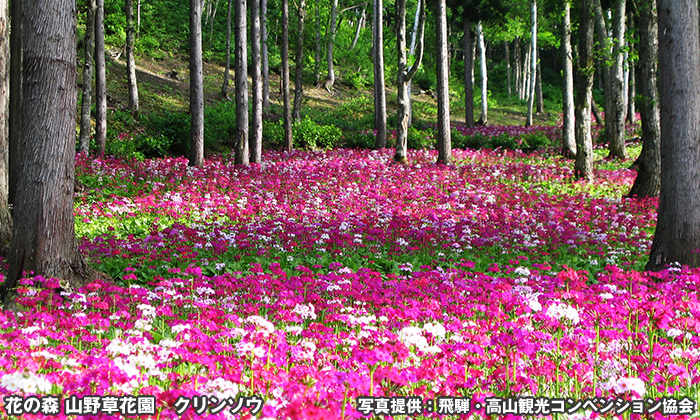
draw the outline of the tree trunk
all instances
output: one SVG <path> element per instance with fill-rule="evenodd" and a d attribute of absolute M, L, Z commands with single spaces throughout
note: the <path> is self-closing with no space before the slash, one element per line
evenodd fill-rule
<path fill-rule="evenodd" d="M 625 55 L 627 65 L 626 67 L 628 76 L 627 105 L 627 122 L 633 125 L 636 121 L 635 99 L 636 93 L 636 89 L 635 70 L 634 61 L 630 52 L 626 50 Z M 633 15 L 632 11 L 628 11 L 628 25 L 633 25 Z M 631 37 L 628 41 L 630 51 L 632 51 L 634 47 Z"/>
<path fill-rule="evenodd" d="M 93 61 L 95 38 L 95 24 L 96 0 L 89 0 L 86 22 L 85 45 L 85 61 L 83 71 L 83 84 L 81 110 L 79 146 L 79 151 L 86 154 L 89 153 L 90 141 L 92 127 L 91 122 L 92 81 L 94 65 L 94 59 Z"/>
<path fill-rule="evenodd" d="M 595 119 L 597 125 L 601 126 L 605 123 L 599 109 L 595 101 L 592 98 L 591 103 L 591 109 Z"/>
<path fill-rule="evenodd" d="M 223 83 L 221 93 L 224 98 L 228 98 L 228 91 L 230 71 L 231 33 L 231 20 L 232 0 L 228 0 L 227 13 L 227 19 L 226 50 L 225 67 L 224 72 Z"/>
<path fill-rule="evenodd" d="M 326 81 L 324 82 L 324 86 L 330 93 L 335 81 L 335 77 L 333 59 L 333 47 L 336 30 L 337 16 L 338 0 L 331 0 L 332 7 L 331 8 L 331 20 L 328 28 L 327 43 L 327 64 L 328 72 Z"/>
<path fill-rule="evenodd" d="M 593 151 L 591 133 L 591 107 L 594 66 L 593 43 L 594 39 L 592 15 L 593 9 L 592 0 L 581 0 L 580 6 L 578 59 L 576 84 L 577 88 L 575 104 L 575 133 L 577 150 L 574 169 L 575 178 L 589 180 L 593 178 Z"/>
<path fill-rule="evenodd" d="M 530 79 L 528 97 L 528 105 L 527 116 L 525 125 L 530 127 L 533 123 L 533 108 L 535 100 L 537 68 L 537 0 L 531 0 L 531 48 Z"/>
<path fill-rule="evenodd" d="M 127 23 L 126 34 L 127 75 L 128 77 L 129 103 L 128 108 L 131 112 L 133 117 L 138 119 L 139 107 L 139 103 L 138 88 L 136 74 L 134 51 L 134 38 L 135 32 L 133 10 L 133 0 L 126 0 L 125 6 Z"/>
<path fill-rule="evenodd" d="M 23 30 L 22 19 L 22 1 L 11 1 L 10 61 L 10 88 L 9 111 L 9 177 L 8 204 L 13 205 L 16 201 L 16 193 L 21 172 L 19 152 L 22 128 L 22 117 L 21 110 L 22 102 L 23 38 L 22 34 Z"/>
<path fill-rule="evenodd" d="M 283 104 L 284 147 L 287 152 L 291 152 L 293 147 L 293 141 L 292 124 L 290 100 L 290 86 L 289 61 L 288 57 L 289 41 L 289 27 L 288 4 L 288 0 L 282 0 L 282 46 L 281 50 L 282 60 L 282 82 Z"/>
<path fill-rule="evenodd" d="M 625 93 L 624 86 L 624 43 L 626 10 L 626 0 L 617 0 L 613 26 L 614 48 L 612 55 L 614 64 L 610 72 L 611 100 L 610 106 L 606 106 L 606 133 L 610 148 L 610 158 L 627 159 L 625 120 L 626 104 L 624 98 Z"/>
<path fill-rule="evenodd" d="M 409 51 L 409 57 L 414 57 L 417 38 L 417 33 L 419 24 L 421 5 L 424 1 L 418 0 L 417 5 L 414 22 L 411 45 Z M 411 80 L 409 80 L 407 85 L 408 105 L 408 127 L 412 127 L 412 101 L 411 88 L 412 90 Z M 423 37 L 420 41 L 423 42 Z"/>
<path fill-rule="evenodd" d="M 659 79 L 661 139 L 661 188 L 659 200 L 658 221 L 649 260 L 646 270 L 659 270 L 674 262 L 693 267 L 700 265 L 700 180 L 700 107 L 700 56 L 698 2 L 694 0 L 658 0 L 659 73 L 665 76 Z"/>
<path fill-rule="evenodd" d="M 520 38 L 516 37 L 514 44 L 514 52 L 515 74 L 515 89 L 519 99 L 522 99 L 521 93 L 522 89 L 522 80 L 521 57 Z"/>
<path fill-rule="evenodd" d="M 479 121 L 481 125 L 486 125 L 488 121 L 488 84 L 487 73 L 486 50 L 482 25 L 481 21 L 478 21 L 476 27 L 480 62 L 481 84 L 481 112 Z"/>
<path fill-rule="evenodd" d="M 512 90 L 511 73 L 510 54 L 509 41 L 507 40 L 505 41 L 504 42 L 505 48 L 506 68 L 507 78 L 508 100 L 511 100 Z"/>
<path fill-rule="evenodd" d="M 204 159 L 204 107 L 203 84 L 202 43 L 202 11 L 201 0 L 190 0 L 190 104 L 191 128 L 190 151 L 189 166 L 202 166 Z"/>
<path fill-rule="evenodd" d="M 304 26 L 306 14 L 306 0 L 300 0 L 298 12 L 299 21 L 296 51 L 295 78 L 295 90 L 294 103 L 292 115 L 293 120 L 297 121 L 301 121 L 301 107 L 303 95 L 303 79 L 304 57 L 304 51 L 303 47 L 304 43 Z"/>
<path fill-rule="evenodd" d="M 14 227 L 8 273 L 0 293 L 7 309 L 14 310 L 15 287 L 25 271 L 44 276 L 65 279 L 72 287 L 82 286 L 89 275 L 95 273 L 89 269 L 79 252 L 75 236 L 73 199 L 74 185 L 76 88 L 76 36 L 75 3 L 71 0 L 27 0 L 22 3 L 30 13 L 24 13 L 23 21 L 26 37 L 24 41 L 24 70 L 22 114 L 24 114 L 20 146 L 21 177 L 17 191 L 16 208 L 23 210 L 14 212 Z"/>
<path fill-rule="evenodd" d="M 629 195 L 641 197 L 658 196 L 661 188 L 661 166 L 659 101 L 657 86 L 658 75 L 657 70 L 657 40 L 658 34 L 656 4 L 655 0 L 642 0 L 637 3 L 639 14 L 638 21 L 639 45 L 639 56 L 638 69 L 640 77 L 639 93 L 640 97 L 639 105 L 641 117 L 643 148 L 637 163 L 638 168 L 636 178 Z"/>
<path fill-rule="evenodd" d="M 356 46 L 360 36 L 360 32 L 363 25 L 363 23 L 366 18 L 366 4 L 362 6 L 362 10 L 360 18 L 357 24 L 357 26 L 355 36 L 351 45 L 350 50 L 354 50 Z"/>
<path fill-rule="evenodd" d="M 235 157 L 234 161 L 236 165 L 249 165 L 249 145 L 248 141 L 249 131 L 247 67 L 247 25 L 246 16 L 247 10 L 246 0 L 236 0 L 235 7 L 235 81 L 236 103 L 236 112 Z"/>
<path fill-rule="evenodd" d="M 536 68 L 536 114 L 541 115 L 544 113 L 543 104 L 542 76 L 541 67 L 541 62 L 538 60 Z"/>
<path fill-rule="evenodd" d="M 321 48 L 320 23 L 319 2 L 315 2 L 315 17 L 316 35 L 315 39 L 316 43 L 315 57 L 314 68 L 314 83 L 317 87 L 320 83 L 320 70 L 321 52 L 322 46 Z"/>
<path fill-rule="evenodd" d="M 262 157 L 263 114 L 262 93 L 261 45 L 260 10 L 260 0 L 250 0 L 251 31 L 251 52 L 252 68 L 253 72 L 251 77 L 253 90 L 252 95 L 253 106 L 252 107 L 252 124 L 249 141 L 250 155 L 250 161 L 254 163 L 261 163 Z M 304 4 L 304 0 L 300 1 Z"/>
<path fill-rule="evenodd" d="M 95 138 L 99 151 L 99 156 L 103 159 L 105 151 L 107 124 L 106 73 L 105 52 L 104 29 L 104 0 L 96 0 L 95 43 L 95 56 L 96 78 L 95 84 L 96 96 L 96 129 Z"/>
<path fill-rule="evenodd" d="M 137 38 L 140 33 L 141 19 L 141 0 L 137 0 L 137 25 L 136 32 Z"/>
<path fill-rule="evenodd" d="M 528 48 L 525 50 L 523 63 L 522 67 L 523 77 L 523 82 L 521 96 L 521 100 L 529 100 L 530 84 L 530 79 L 531 73 L 530 69 L 531 55 L 531 47 L 529 42 L 528 44 Z"/>
<path fill-rule="evenodd" d="M 386 106 L 386 98 L 384 74 L 383 30 L 383 9 L 382 0 L 374 0 L 373 27 L 374 80 L 375 117 L 374 126 L 376 132 L 375 145 L 375 149 L 385 148 L 387 139 Z"/>
<path fill-rule="evenodd" d="M 267 15 L 267 0 L 261 0 L 261 32 L 262 54 L 262 75 L 263 85 L 262 100 L 264 110 L 268 111 L 270 107 L 269 92 L 269 71 L 268 50 Z"/>
<path fill-rule="evenodd" d="M 9 248 L 12 236 L 12 219 L 10 214 L 8 197 L 9 193 L 9 111 L 10 75 L 9 71 L 10 65 L 9 10 L 8 0 L 0 0 L 0 42 L 0 256 L 6 259 L 9 255 Z"/>
<path fill-rule="evenodd" d="M 418 45 L 418 56 L 415 63 L 408 70 L 408 62 L 406 52 L 406 4 L 405 0 L 396 0 L 397 32 L 398 70 L 397 95 L 398 103 L 398 125 L 396 147 L 394 161 L 398 163 L 405 163 L 407 155 L 407 136 L 409 124 L 410 97 L 409 92 L 409 83 L 415 74 L 421 63 L 423 55 L 423 46 L 425 19 L 425 2 L 422 1 L 418 3 L 420 18 L 417 30 L 420 34 Z"/>
<path fill-rule="evenodd" d="M 567 0 L 564 3 L 563 28 L 562 37 L 563 75 L 564 82 L 563 89 L 563 125 L 562 136 L 563 154 L 567 157 L 574 157 L 576 153 L 575 123 L 574 96 L 573 65 L 573 59 L 571 43 L 571 30 L 570 7 L 570 2 Z"/>
<path fill-rule="evenodd" d="M 468 127 L 474 127 L 474 105 L 473 82 L 473 54 L 471 36 L 471 27 L 470 18 L 466 10 L 463 17 L 464 33 L 464 37 L 463 41 L 464 45 L 465 67 L 464 85 L 465 93 L 465 125 Z"/>
<path fill-rule="evenodd" d="M 448 42 L 447 35 L 446 6 L 446 0 L 438 0 L 436 7 L 437 57 L 437 97 L 438 119 L 438 137 L 437 141 L 438 153 L 437 164 L 448 164 L 452 162 L 449 92 Z"/>

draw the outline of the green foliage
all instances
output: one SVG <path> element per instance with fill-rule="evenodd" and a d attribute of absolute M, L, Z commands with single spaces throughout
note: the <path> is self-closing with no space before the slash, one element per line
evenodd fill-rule
<path fill-rule="evenodd" d="M 148 116 L 144 121 L 147 131 L 160 135 L 170 140 L 171 146 L 169 150 L 173 154 L 181 156 L 189 154 L 190 144 L 190 132 L 191 120 L 188 114 L 180 112 L 165 112 L 164 114 L 158 115 L 153 114 Z"/>
<path fill-rule="evenodd" d="M 520 147 L 516 139 L 510 135 L 506 133 L 501 134 L 496 136 L 491 137 L 489 142 L 492 148 L 500 148 L 514 150 Z"/>
<path fill-rule="evenodd" d="M 407 135 L 407 144 L 409 149 L 431 149 L 435 148 L 436 144 L 435 132 L 431 129 L 421 130 L 413 127 L 409 127 Z"/>
<path fill-rule="evenodd" d="M 550 139 L 542 133 L 531 133 L 523 136 L 522 141 L 522 147 L 527 149 L 534 150 L 545 147 L 549 145 L 552 145 Z"/>
<path fill-rule="evenodd" d="M 326 148 L 332 148 L 338 145 L 342 136 L 342 131 L 337 127 L 333 125 L 320 126 L 307 116 L 293 124 L 293 134 L 294 140 L 298 147 L 307 149 Z"/>
<path fill-rule="evenodd" d="M 226 144 L 235 135 L 236 119 L 236 111 L 235 102 L 231 101 L 221 101 L 205 108 L 204 116 L 205 120 L 204 127 L 204 140 L 206 149 L 211 149 L 217 144 Z"/>
<path fill-rule="evenodd" d="M 348 148 L 361 149 L 370 149 L 374 147 L 376 138 L 372 131 L 362 131 L 345 136 L 343 145 Z"/>
<path fill-rule="evenodd" d="M 340 145 L 342 137 L 342 131 L 337 127 L 333 125 L 319 125 L 307 116 L 300 121 L 294 122 L 292 126 L 292 133 L 295 147 L 302 149 L 332 148 Z M 282 121 L 268 123 L 263 125 L 263 140 L 269 148 L 281 148 L 284 144 L 284 129 Z"/>

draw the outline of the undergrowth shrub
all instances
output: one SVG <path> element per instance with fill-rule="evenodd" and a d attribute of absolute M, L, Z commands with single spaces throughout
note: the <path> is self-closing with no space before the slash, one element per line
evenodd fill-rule
<path fill-rule="evenodd" d="M 292 126 L 293 139 L 295 148 L 304 149 L 314 149 L 323 148 L 328 149 L 340 146 L 343 135 L 341 129 L 333 125 L 319 125 L 307 116 L 300 121 L 294 122 Z M 263 125 L 263 140 L 267 146 L 272 149 L 284 147 L 284 130 L 282 121 L 268 123 Z"/>

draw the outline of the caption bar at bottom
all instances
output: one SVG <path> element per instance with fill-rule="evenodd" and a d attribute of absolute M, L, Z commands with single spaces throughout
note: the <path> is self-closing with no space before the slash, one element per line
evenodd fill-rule
<path fill-rule="evenodd" d="M 18 395 L 3 396 L 3 406 L 7 415 L 18 416 L 30 414 L 56 415 L 61 414 L 61 407 L 64 415 L 91 415 L 106 414 L 110 415 L 119 414 L 126 416 L 156 415 L 156 397 L 151 395 L 96 396 L 94 395 L 78 397 L 73 395 L 63 400 L 61 405 L 61 398 L 53 395 L 25 397 Z M 218 414 L 228 407 L 231 414 L 235 414 L 244 409 L 249 409 L 250 413 L 255 415 L 263 409 L 264 401 L 260 396 L 219 398 L 212 395 L 195 395 L 191 397 L 180 396 L 173 404 L 173 409 L 181 417 L 188 409 L 192 409 L 196 415 L 204 415 L 208 410 L 210 414 Z"/>
<path fill-rule="evenodd" d="M 484 403 L 476 402 L 472 405 L 471 399 L 467 397 L 451 397 L 439 396 L 435 400 L 412 396 L 376 397 L 360 396 L 356 398 L 357 410 L 364 415 L 414 415 L 434 413 L 444 415 L 457 415 L 470 413 L 472 409 L 479 410 L 484 409 L 486 415 L 520 415 L 545 416 L 553 414 L 573 414 L 580 411 L 589 411 L 602 414 L 613 412 L 617 414 L 622 414 L 629 411 L 634 414 L 650 414 L 659 413 L 665 416 L 674 415 L 691 415 L 695 413 L 697 408 L 697 402 L 687 397 L 679 399 L 668 397 L 656 399 L 633 400 L 597 398 L 578 400 L 567 398 L 527 397 L 511 397 L 507 398 L 491 397 L 485 398 Z"/>

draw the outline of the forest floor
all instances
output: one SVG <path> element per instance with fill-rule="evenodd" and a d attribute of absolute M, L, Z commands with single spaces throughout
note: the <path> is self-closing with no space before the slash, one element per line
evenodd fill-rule
<path fill-rule="evenodd" d="M 140 104 L 142 112 L 187 112 L 189 104 L 189 63 L 183 58 L 176 57 L 162 60 L 140 58 L 136 59 Z M 374 91 L 370 88 L 358 89 L 343 82 L 343 69 L 338 69 L 338 78 L 331 93 L 305 81 L 302 106 L 302 115 L 320 113 L 330 108 L 336 108 L 348 100 L 364 96 L 372 97 Z M 128 101 L 127 79 L 125 57 L 113 58 L 107 61 L 108 83 L 108 106 L 113 109 L 125 109 Z M 508 104 L 491 105 L 489 111 L 489 125 L 525 125 L 526 113 L 523 105 L 515 102 Z M 204 62 L 204 82 L 205 104 L 212 105 L 223 100 L 222 91 L 224 67 L 218 64 Z M 424 109 L 423 118 L 427 123 L 434 123 L 437 119 L 436 99 L 431 91 L 426 92 L 414 86 L 412 93 L 412 100 Z M 270 99 L 272 104 L 282 105 L 281 75 L 270 69 Z M 397 98 L 396 89 L 390 84 L 391 80 L 387 77 L 387 115 L 394 115 L 397 111 Z M 535 117 L 536 124 L 545 125 L 552 125 L 557 123 L 559 112 L 549 111 Z M 451 108 L 451 118 L 452 122 L 463 122 L 464 108 L 463 101 L 453 101 Z M 233 92 L 235 72 L 231 69 L 230 76 L 229 92 Z M 475 100 L 475 119 L 479 119 L 480 103 Z M 293 79 L 290 83 L 290 93 L 294 96 L 294 84 Z M 176 73 L 176 78 L 171 77 L 172 72 Z M 293 68 L 289 71 L 293 74 Z"/>

